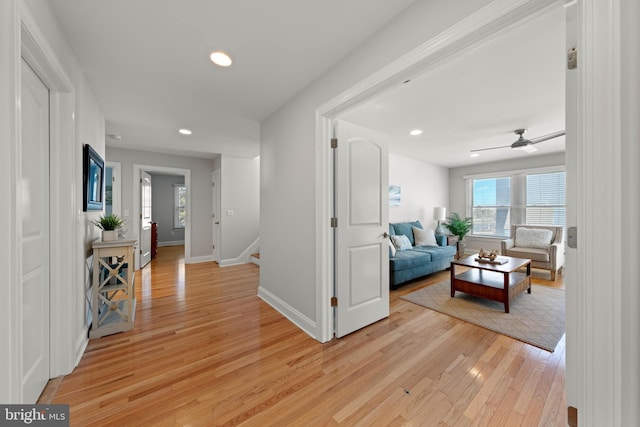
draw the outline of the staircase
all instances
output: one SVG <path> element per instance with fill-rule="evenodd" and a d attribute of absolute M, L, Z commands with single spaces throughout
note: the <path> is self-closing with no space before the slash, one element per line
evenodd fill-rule
<path fill-rule="evenodd" d="M 250 260 L 255 264 L 260 265 L 260 254 L 259 252 L 257 253 L 251 254 Z"/>

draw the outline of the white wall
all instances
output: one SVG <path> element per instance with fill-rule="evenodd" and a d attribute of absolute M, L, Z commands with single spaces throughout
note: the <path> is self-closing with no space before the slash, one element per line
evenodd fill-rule
<path fill-rule="evenodd" d="M 311 335 L 319 338 L 321 334 L 316 302 L 318 298 L 316 283 L 317 240 L 316 235 L 316 109 L 389 63 L 415 48 L 487 4 L 489 0 L 474 1 L 470 0 L 451 2 L 444 0 L 415 2 L 374 35 L 268 118 L 261 124 L 261 256 L 260 293 L 270 296 L 270 303 Z"/>
<path fill-rule="evenodd" d="M 389 222 L 400 222 L 420 220 L 423 227 L 435 229 L 437 222 L 433 220 L 433 207 L 448 207 L 449 191 L 449 175 L 448 168 L 394 154 L 389 154 L 389 185 L 401 186 L 401 201 L 400 206 L 389 206 Z"/>
<path fill-rule="evenodd" d="M 557 153 L 553 154 L 536 156 L 524 156 L 515 159 L 454 168 L 449 169 L 449 196 L 451 212 L 457 212 L 462 216 L 466 216 L 466 187 L 464 176 L 469 175 L 520 170 L 563 165 L 565 164 L 565 157 L 564 153 Z M 502 238 L 480 238 L 467 235 L 464 240 L 466 244 L 466 251 L 471 252 L 478 251 L 481 247 L 488 250 L 499 249 Z"/>
<path fill-rule="evenodd" d="M 137 225 L 133 218 L 123 215 L 126 210 L 131 216 L 133 212 L 134 184 L 134 164 L 149 166 L 170 167 L 191 170 L 191 227 L 193 231 L 191 237 L 191 258 L 201 258 L 212 257 L 212 204 L 211 175 L 213 171 L 213 160 L 193 157 L 181 156 L 111 147 L 107 147 L 107 160 L 120 162 L 122 166 L 122 205 L 123 218 L 127 220 L 130 235 Z"/>
<path fill-rule="evenodd" d="M 184 243 L 184 229 L 174 229 L 174 184 L 184 184 L 184 177 L 175 175 L 165 175 L 153 173 L 152 176 L 152 220 L 158 223 L 158 242 L 159 246 L 170 244 L 175 244 Z"/>
<path fill-rule="evenodd" d="M 21 20 L 44 55 L 39 56 L 47 65 L 37 72 L 52 90 L 52 110 L 51 183 L 51 264 L 51 377 L 69 373 L 79 360 L 87 343 L 87 327 L 85 319 L 85 289 L 89 276 L 85 266 L 90 253 L 91 242 L 98 237 L 98 230 L 89 222 L 100 214 L 82 212 L 82 148 L 84 143 L 90 143 L 100 155 L 104 155 L 104 117 L 73 53 L 66 42 L 46 2 L 7 0 L 0 2 L 1 37 L 0 48 L 0 126 L 4 147 L 0 162 L 0 197 L 8 201 L 10 208 L 1 214 L 11 235 L 0 244 L 0 267 L 9 279 L 0 283 L 0 290 L 8 301 L 0 316 L 0 337 L 9 350 L 0 352 L 0 401 L 4 403 L 19 403 L 20 344 L 21 317 L 19 292 L 20 244 L 16 234 L 21 217 L 18 200 L 19 194 L 18 178 L 20 174 L 19 166 L 21 157 L 30 154 L 21 152 L 18 128 L 19 73 L 22 37 L 20 32 Z M 63 261 L 68 267 L 60 271 Z M 63 230 L 63 236 L 55 238 Z"/>
<path fill-rule="evenodd" d="M 251 158 L 243 158 L 223 155 L 221 161 L 221 214 L 220 223 L 221 241 L 220 264 L 222 266 L 248 262 L 251 253 L 257 249 L 258 239 L 260 228 L 260 157 Z"/>

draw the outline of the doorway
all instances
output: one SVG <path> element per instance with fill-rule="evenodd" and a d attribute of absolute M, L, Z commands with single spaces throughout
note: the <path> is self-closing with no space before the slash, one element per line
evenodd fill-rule
<path fill-rule="evenodd" d="M 495 35 L 506 31 L 514 26 L 560 7 L 559 3 L 547 2 L 529 2 L 529 10 L 505 10 L 494 5 L 485 9 L 486 14 L 476 16 L 477 22 L 452 28 L 444 43 L 442 39 L 428 41 L 418 48 L 362 81 L 357 86 L 334 98 L 317 109 L 316 168 L 319 172 L 316 177 L 317 193 L 329 195 L 319 202 L 317 209 L 318 215 L 318 230 L 323 230 L 322 225 L 330 222 L 330 214 L 334 193 L 332 187 L 331 153 L 325 148 L 332 135 L 331 122 L 342 114 L 381 93 L 442 63 L 452 56 L 462 54 Z M 317 310 L 321 314 L 319 318 L 321 341 L 328 341 L 333 335 L 336 325 L 328 302 L 333 295 L 329 285 L 337 267 L 333 257 L 335 244 L 332 236 L 319 231 L 318 235 L 322 236 L 317 243 L 317 250 L 321 255 L 319 259 L 320 273 L 317 280 L 318 291 Z M 504 18 L 509 16 L 509 23 L 506 27 Z"/>
<path fill-rule="evenodd" d="M 134 169 L 132 187 L 134 189 L 133 196 L 133 217 L 136 222 L 135 226 L 132 224 L 134 238 L 139 240 L 143 238 L 141 225 L 143 212 L 142 205 L 143 197 L 142 184 L 144 174 L 178 176 L 184 178 L 184 189 L 185 193 L 184 208 L 184 255 L 185 263 L 190 263 L 191 255 L 191 170 L 185 169 L 160 166 L 134 164 Z M 142 245 L 140 242 L 140 248 L 136 252 L 136 270 L 142 266 Z M 149 232 L 149 245 L 151 238 Z M 163 227 L 159 223 L 157 227 Z M 153 177 L 150 181 L 153 182 Z M 173 223 L 170 227 L 173 228 Z"/>

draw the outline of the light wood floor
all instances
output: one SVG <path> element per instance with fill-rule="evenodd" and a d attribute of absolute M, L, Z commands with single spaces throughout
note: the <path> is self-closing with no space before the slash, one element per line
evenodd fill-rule
<path fill-rule="evenodd" d="M 257 297 L 259 267 L 252 264 L 222 268 L 213 263 L 184 265 L 180 247 L 161 247 L 159 257 L 136 276 L 138 302 L 135 330 L 92 340 L 78 367 L 61 381 L 52 402 L 70 404 L 72 426 L 209 426 L 213 425 L 282 426 L 390 426 L 413 425 L 438 426 L 566 426 L 564 338 L 553 354 L 399 299 L 402 294 L 447 278 L 447 271 L 391 292 L 391 316 L 348 337 L 323 344 L 316 342 Z M 537 278 L 534 282 L 562 287 L 562 275 L 556 284 Z M 535 273 L 535 277 L 547 277 L 547 273 Z"/>

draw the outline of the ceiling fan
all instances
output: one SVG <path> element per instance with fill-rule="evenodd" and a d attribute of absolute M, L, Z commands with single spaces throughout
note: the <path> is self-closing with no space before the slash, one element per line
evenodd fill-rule
<path fill-rule="evenodd" d="M 519 149 L 529 153 L 537 151 L 537 149 L 534 145 L 539 143 L 545 141 L 565 135 L 565 130 L 559 131 L 536 138 L 531 139 L 527 139 L 523 137 L 524 132 L 525 134 L 526 129 L 517 129 L 513 132 L 520 137 L 510 145 L 471 150 L 471 153 L 484 151 L 496 149 L 505 148 Z"/>

